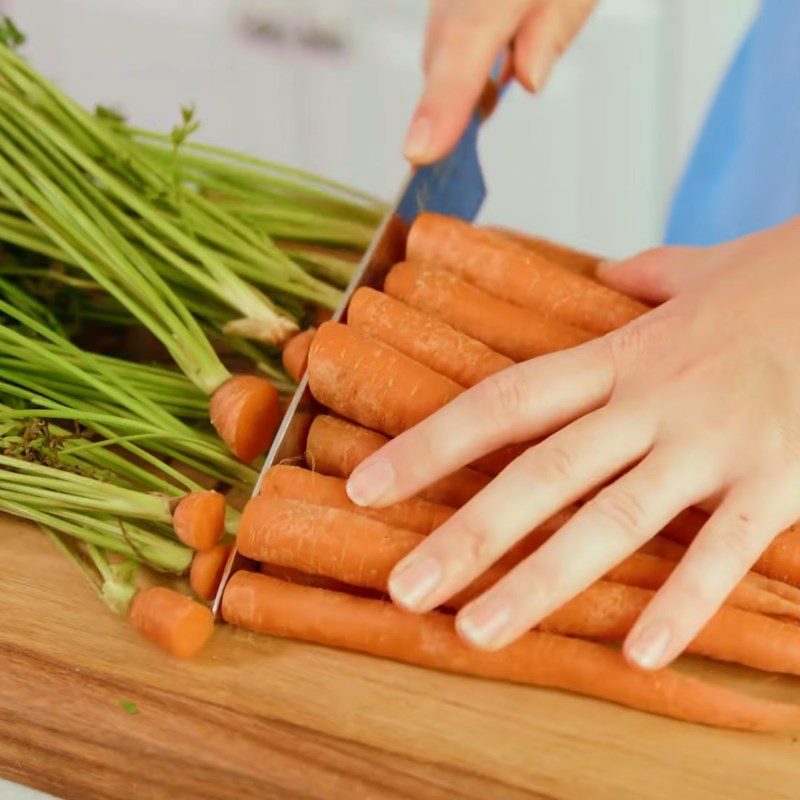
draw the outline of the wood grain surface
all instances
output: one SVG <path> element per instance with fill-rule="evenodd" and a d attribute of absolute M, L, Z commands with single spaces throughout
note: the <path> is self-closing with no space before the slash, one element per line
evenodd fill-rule
<path fill-rule="evenodd" d="M 38 531 L 16 521 L 0 521 L 0 579 L 0 774 L 66 798 L 127 800 L 261 798 L 415 798 L 556 798 L 560 800 L 737 798 L 800 798 L 800 746 L 793 737 L 735 733 L 682 724 L 568 694 L 441 674 L 358 655 L 226 629 L 220 630 L 210 649 L 196 662 L 184 663 L 167 658 L 139 639 L 126 623 L 107 612 L 73 568 Z M 697 662 L 686 668 L 755 693 L 800 703 L 800 682 Z M 137 706 L 133 715 L 122 707 L 130 702 Z"/>

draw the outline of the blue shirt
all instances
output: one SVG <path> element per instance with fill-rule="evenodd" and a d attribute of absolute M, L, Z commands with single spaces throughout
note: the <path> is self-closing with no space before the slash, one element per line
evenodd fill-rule
<path fill-rule="evenodd" d="M 763 0 L 758 16 L 737 54 L 712 105 L 693 154 L 674 199 L 666 232 L 666 243 L 706 245 L 718 243 L 778 224 L 800 213 L 800 0 Z"/>

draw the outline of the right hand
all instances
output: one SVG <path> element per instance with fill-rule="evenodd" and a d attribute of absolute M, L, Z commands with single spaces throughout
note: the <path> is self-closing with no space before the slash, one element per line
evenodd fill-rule
<path fill-rule="evenodd" d="M 532 93 L 542 90 L 555 62 L 577 34 L 594 7 L 596 0 L 431 0 L 423 62 L 426 79 L 425 89 L 413 117 L 404 146 L 405 157 L 414 164 L 432 163 L 447 154 L 457 142 L 480 96 L 496 58 L 507 48 L 510 52 L 505 67 L 505 78 L 515 77 L 520 84 Z"/>

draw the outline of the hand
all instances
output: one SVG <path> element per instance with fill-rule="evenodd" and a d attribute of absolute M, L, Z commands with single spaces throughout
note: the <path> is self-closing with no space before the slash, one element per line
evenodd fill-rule
<path fill-rule="evenodd" d="M 682 510 L 699 504 L 713 512 L 683 559 L 637 621 L 624 646 L 627 659 L 645 668 L 663 667 L 686 647 L 777 533 L 800 517 L 800 226 L 799 217 L 785 225 L 710 249 L 661 248 L 604 268 L 601 275 L 608 284 L 650 301 L 668 301 L 621 330 L 578 347 L 519 364 L 479 384 L 363 462 L 348 481 L 349 496 L 363 505 L 385 505 L 411 496 L 424 486 L 502 445 L 547 436 L 543 442 L 530 448 L 396 567 L 389 582 L 393 600 L 411 611 L 424 612 L 437 607 L 467 585 L 533 528 L 564 506 L 603 486 L 551 539 L 457 615 L 457 627 L 463 639 L 486 650 L 507 645 L 635 551 Z"/>
<path fill-rule="evenodd" d="M 437 161 L 455 145 L 477 103 L 495 60 L 506 48 L 511 47 L 511 55 L 506 65 L 507 77 L 514 76 L 529 92 L 538 92 L 544 87 L 553 65 L 583 25 L 597 0 L 431 0 L 423 60 L 426 86 L 409 128 L 404 149 L 406 158 L 417 165 Z"/>

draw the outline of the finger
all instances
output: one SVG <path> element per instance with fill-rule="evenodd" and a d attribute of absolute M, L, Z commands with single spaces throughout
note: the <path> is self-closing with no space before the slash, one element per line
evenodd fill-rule
<path fill-rule="evenodd" d="M 602 491 L 581 509 L 551 538 L 482 596 L 462 609 L 457 619 L 458 630 L 465 640 L 481 648 L 496 649 L 507 645 L 564 604 L 637 549 L 682 509 L 688 506 L 714 477 L 701 458 L 696 459 L 696 472 L 686 468 L 687 453 L 680 449 L 656 448 L 638 465 Z"/>
<path fill-rule="evenodd" d="M 682 652 L 723 604 L 726 598 L 777 534 L 790 525 L 800 513 L 800 507 L 796 500 L 797 474 L 791 482 L 785 479 L 752 481 L 733 488 L 701 530 L 678 566 L 647 607 L 628 636 L 624 648 L 625 655 L 633 664 L 648 669 L 657 669 L 666 665 Z"/>
<path fill-rule="evenodd" d="M 436 161 L 452 149 L 466 126 L 482 92 L 496 57 L 509 42 L 521 16 L 524 4 L 515 0 L 500 11 L 490 3 L 449 10 L 444 21 L 434 21 L 434 36 L 427 59 L 427 82 L 407 133 L 404 148 L 405 157 L 414 164 L 427 164 Z"/>
<path fill-rule="evenodd" d="M 424 48 L 422 61 L 424 75 L 428 75 L 435 55 L 438 51 L 440 44 L 442 30 L 447 19 L 448 11 L 448 7 L 446 3 L 441 0 L 432 0 L 427 22 Z"/>
<path fill-rule="evenodd" d="M 529 92 L 539 92 L 545 87 L 555 63 L 584 24 L 594 5 L 590 0 L 544 0 L 535 4 L 523 19 L 514 41 L 514 68 L 517 79 Z"/>
<path fill-rule="evenodd" d="M 684 291 L 709 274 L 717 266 L 711 248 L 672 246 L 649 249 L 631 258 L 619 261 L 602 263 L 597 268 L 597 276 L 610 287 L 648 302 L 661 303 Z"/>
<path fill-rule="evenodd" d="M 588 489 L 642 457 L 652 443 L 653 425 L 639 415 L 601 409 L 578 420 L 520 456 L 480 493 L 458 511 L 394 569 L 388 586 L 394 600 L 412 611 L 427 611 L 441 604 L 468 585 L 529 531 L 579 497 Z"/>
<path fill-rule="evenodd" d="M 550 432 L 603 404 L 609 396 L 614 381 L 612 364 L 607 347 L 600 339 L 581 347 L 545 356 L 517 365 L 495 375 L 460 395 L 444 408 L 390 442 L 360 464 L 350 477 L 347 488 L 350 499 L 361 505 L 385 505 L 410 497 L 426 486 L 484 455 L 512 442 L 523 442 Z"/>

